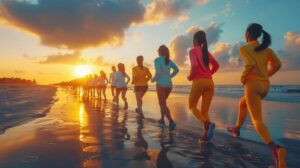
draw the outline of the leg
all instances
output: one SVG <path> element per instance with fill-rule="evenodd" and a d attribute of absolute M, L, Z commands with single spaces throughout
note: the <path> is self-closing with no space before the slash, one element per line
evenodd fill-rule
<path fill-rule="evenodd" d="M 246 83 L 245 90 L 245 96 L 249 113 L 251 117 L 253 124 L 256 130 L 259 135 L 264 141 L 267 145 L 268 144 L 271 142 L 272 142 L 272 138 L 270 134 L 268 129 L 264 123 L 262 119 L 262 109 L 260 91 L 261 93 L 259 82 L 253 81 L 249 81 Z"/>
<path fill-rule="evenodd" d="M 128 109 L 128 105 L 126 96 L 127 88 L 123 88 L 122 91 L 122 98 L 124 102 L 124 109 L 127 110 Z"/>
<path fill-rule="evenodd" d="M 105 100 L 106 100 L 106 86 L 104 86 L 102 90 L 103 95 Z"/>
<path fill-rule="evenodd" d="M 163 88 L 159 86 L 156 87 L 157 91 L 157 94 L 159 102 L 161 115 L 161 120 L 164 120 L 165 115 L 163 107 L 165 103 L 165 98 L 166 96 L 163 91 Z"/>
<path fill-rule="evenodd" d="M 172 123 L 173 121 L 172 117 L 170 113 L 170 111 L 167 105 L 166 101 L 169 96 L 171 92 L 172 88 L 165 88 L 165 98 L 164 102 L 165 110 L 165 114 L 169 121 L 169 123 Z"/>
<path fill-rule="evenodd" d="M 208 89 L 203 92 L 202 95 L 201 112 L 202 116 L 203 116 L 205 121 L 210 122 L 209 116 L 208 113 L 211 102 L 214 95 L 214 85 L 212 80 L 205 80 L 207 83 Z"/>
<path fill-rule="evenodd" d="M 121 92 L 121 89 L 117 88 L 119 89 L 116 89 L 116 100 L 118 106 L 119 104 L 119 96 Z"/>
<path fill-rule="evenodd" d="M 136 98 L 137 106 L 138 111 L 141 112 L 142 110 L 142 92 L 138 91 L 136 91 L 135 94 Z"/>
<path fill-rule="evenodd" d="M 111 90 L 113 98 L 114 100 L 116 96 L 116 88 L 113 86 L 111 86 Z"/>
<path fill-rule="evenodd" d="M 189 95 L 189 108 L 197 119 L 204 123 L 205 122 L 205 118 L 202 116 L 201 112 L 197 109 L 197 105 L 199 100 L 202 93 L 199 82 L 197 81 L 193 81 L 192 87 Z"/>
<path fill-rule="evenodd" d="M 242 97 L 239 102 L 239 106 L 238 117 L 236 125 L 237 128 L 241 128 L 246 118 L 247 114 L 247 106 L 245 97 Z"/>

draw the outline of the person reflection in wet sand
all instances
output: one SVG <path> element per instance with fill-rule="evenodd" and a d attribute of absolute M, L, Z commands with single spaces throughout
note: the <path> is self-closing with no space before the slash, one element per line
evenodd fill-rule
<path fill-rule="evenodd" d="M 169 152 L 170 145 L 172 145 L 174 141 L 173 134 L 173 132 L 169 132 L 168 135 L 169 140 L 166 142 L 162 140 L 161 145 L 161 150 L 158 155 L 158 157 L 156 162 L 157 168 L 173 168 L 173 166 L 167 155 L 168 150 Z"/>
<path fill-rule="evenodd" d="M 144 139 L 143 134 L 143 127 L 144 129 L 143 123 L 144 125 L 142 118 L 138 117 L 137 118 L 137 135 L 136 142 L 133 144 L 137 147 L 140 147 L 144 149 L 145 150 L 141 153 L 135 156 L 134 159 L 139 160 L 150 160 L 151 158 L 148 154 L 147 149 L 148 151 L 148 144 L 146 140 Z"/>

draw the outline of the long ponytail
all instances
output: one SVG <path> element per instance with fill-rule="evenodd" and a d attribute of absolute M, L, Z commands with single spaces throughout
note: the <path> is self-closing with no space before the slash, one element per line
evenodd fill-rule
<path fill-rule="evenodd" d="M 256 23 L 253 23 L 249 25 L 246 32 L 247 33 L 249 34 L 249 38 L 252 40 L 257 40 L 262 34 L 263 38 L 261 44 L 255 48 L 255 51 L 259 51 L 263 50 L 267 48 L 271 45 L 271 38 L 270 34 L 266 32 L 260 24 Z"/>
<path fill-rule="evenodd" d="M 197 45 L 202 45 L 202 56 L 203 62 L 206 67 L 209 67 L 209 59 L 208 46 L 205 32 L 203 31 L 199 31 L 195 33 L 194 38 L 194 48 Z"/>
<path fill-rule="evenodd" d="M 256 50 L 254 51 L 259 51 L 263 50 L 267 48 L 271 45 L 271 38 L 270 34 L 263 30 L 262 29 L 263 40 L 262 38 L 262 43 L 254 49 Z"/>

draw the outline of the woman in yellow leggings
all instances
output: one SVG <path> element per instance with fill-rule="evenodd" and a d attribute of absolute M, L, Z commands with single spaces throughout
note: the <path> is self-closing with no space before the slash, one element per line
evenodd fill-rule
<path fill-rule="evenodd" d="M 208 114 L 209 109 L 214 93 L 214 84 L 212 79 L 212 75 L 218 70 L 219 66 L 218 62 L 214 58 L 209 52 L 208 50 L 206 36 L 205 32 L 199 31 L 195 33 L 193 41 L 194 45 L 194 48 L 190 50 L 189 54 L 191 65 L 191 70 L 188 79 L 193 81 L 192 86 L 189 97 L 189 107 L 198 120 L 200 120 L 203 124 L 204 129 L 203 134 L 199 140 L 200 143 L 209 141 L 213 136 L 213 132 L 216 125 L 210 121 Z M 200 97 L 202 97 L 201 109 L 200 111 L 196 108 Z"/>
<path fill-rule="evenodd" d="M 237 122 L 235 126 L 228 127 L 227 129 L 233 136 L 238 137 L 240 136 L 240 130 L 245 120 L 248 111 L 254 126 L 257 132 L 264 142 L 270 146 L 273 152 L 273 158 L 275 162 L 276 168 L 285 168 L 286 166 L 285 160 L 286 150 L 282 147 L 278 145 L 273 141 L 268 129 L 264 123 L 262 117 L 262 100 L 268 93 L 270 85 L 269 78 L 279 70 L 281 66 L 281 63 L 272 49 L 268 48 L 271 43 L 271 37 L 267 32 L 263 30 L 262 26 L 256 23 L 254 23 L 249 25 L 246 32 L 245 37 L 248 44 L 245 46 L 240 48 L 240 54 L 244 63 L 244 70 L 241 77 L 241 81 L 244 86 L 244 96 L 240 99 L 239 106 L 239 111 L 238 118 Z M 263 38 L 261 44 L 257 39 L 263 34 Z"/>

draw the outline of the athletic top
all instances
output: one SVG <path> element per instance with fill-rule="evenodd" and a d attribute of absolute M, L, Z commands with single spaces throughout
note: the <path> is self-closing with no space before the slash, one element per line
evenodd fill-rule
<path fill-rule="evenodd" d="M 244 69 L 241 77 L 241 81 L 244 85 L 245 84 L 247 80 L 251 79 L 252 80 L 260 80 L 269 81 L 269 76 L 279 70 L 281 66 L 281 62 L 271 48 L 267 48 L 261 51 L 255 51 L 255 48 L 259 45 L 259 41 L 251 41 L 253 42 L 248 42 L 248 44 L 247 45 L 240 48 L 240 55 L 244 63 Z M 268 65 L 270 62 L 270 67 L 268 71 Z"/>
<path fill-rule="evenodd" d="M 112 72 L 110 75 L 109 80 L 110 83 L 111 81 L 111 86 L 115 86 L 114 87 L 116 86 L 115 76 L 116 72 Z"/>
<path fill-rule="evenodd" d="M 160 56 L 154 60 L 155 68 L 155 74 L 152 80 L 154 82 L 156 81 L 159 86 L 164 87 L 171 87 L 173 86 L 171 78 L 173 78 L 179 71 L 179 70 L 176 64 L 171 60 L 170 61 L 168 65 L 165 64 L 165 58 L 164 56 Z M 170 72 L 172 67 L 173 71 L 171 74 Z"/>
<path fill-rule="evenodd" d="M 106 86 L 107 83 L 105 78 L 102 78 L 100 75 L 97 79 L 97 85 L 100 86 Z"/>
<path fill-rule="evenodd" d="M 123 76 L 122 72 L 118 71 L 115 73 L 115 75 L 116 87 L 120 88 L 127 87 L 126 78 L 129 80 L 130 80 L 130 78 L 125 72 L 125 76 Z"/>
<path fill-rule="evenodd" d="M 202 46 L 197 46 L 195 47 L 189 51 L 189 56 L 191 64 L 191 69 L 190 73 L 189 80 L 193 80 L 201 78 L 212 78 L 212 75 L 218 70 L 219 66 L 219 65 L 216 59 L 212 56 L 210 52 L 208 52 L 210 67 L 206 67 L 203 61 L 202 48 Z"/>
<path fill-rule="evenodd" d="M 137 66 L 132 69 L 132 84 L 134 84 L 136 86 L 148 86 L 148 80 L 152 78 L 152 75 L 148 68 L 146 67 L 140 68 L 142 67 Z"/>

